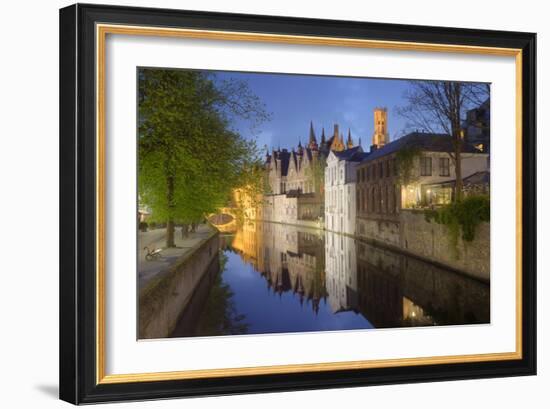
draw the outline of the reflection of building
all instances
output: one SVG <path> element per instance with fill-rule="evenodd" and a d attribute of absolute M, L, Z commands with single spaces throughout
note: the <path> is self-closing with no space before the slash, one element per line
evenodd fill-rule
<path fill-rule="evenodd" d="M 264 277 L 270 292 L 277 294 L 292 294 L 317 312 L 325 299 L 333 313 L 348 311 L 362 314 L 373 326 L 381 328 L 409 326 L 457 324 L 489 322 L 489 286 L 421 260 L 355 240 L 348 236 L 328 231 L 323 234 L 311 229 L 275 223 L 245 223 L 234 237 L 231 246 L 242 258 Z M 257 307 L 262 308 L 260 298 Z"/>
<path fill-rule="evenodd" d="M 489 286 L 448 271 L 426 262 L 358 241 L 357 248 L 357 309 L 377 328 L 435 325 L 448 325 L 470 323 L 489 323 Z"/>
<path fill-rule="evenodd" d="M 357 246 L 357 282 L 358 302 L 357 309 L 377 328 L 401 326 L 403 310 L 403 290 L 399 278 L 399 256 L 395 257 L 393 253 L 385 252 L 372 246 L 359 242 Z"/>
<path fill-rule="evenodd" d="M 326 297 L 324 263 L 324 250 L 323 239 L 317 232 L 300 231 L 292 226 L 268 223 L 248 223 L 235 236 L 232 246 L 241 256 L 245 262 L 249 263 L 264 276 L 270 289 L 274 292 L 280 294 L 287 292 L 292 292 L 300 298 L 301 302 L 310 301 L 314 311 L 318 310 L 320 300 Z"/>
<path fill-rule="evenodd" d="M 356 256 L 354 239 L 343 235 L 326 231 L 325 236 L 326 288 L 329 295 L 329 301 L 331 308 L 334 313 L 347 310 L 356 310 L 357 304 L 357 285 Z"/>
<path fill-rule="evenodd" d="M 359 145 L 342 151 L 331 151 L 327 159 L 327 165 L 324 172 L 325 182 L 325 228 L 328 230 L 354 235 L 356 223 L 356 209 L 355 205 L 356 199 L 356 167 L 367 155 Z"/>
<path fill-rule="evenodd" d="M 326 159 L 330 152 L 337 152 L 344 151 L 354 146 L 350 133 L 346 141 L 340 132 L 338 125 L 334 125 L 334 134 L 327 140 L 323 129 L 320 145 L 318 141 L 311 123 L 308 144 L 304 147 L 299 143 L 297 148 L 290 151 L 286 149 L 273 150 L 266 158 L 266 168 L 270 194 L 265 195 L 263 202 L 263 220 L 322 227 L 324 220 L 324 187 L 325 181 L 324 175 Z"/>

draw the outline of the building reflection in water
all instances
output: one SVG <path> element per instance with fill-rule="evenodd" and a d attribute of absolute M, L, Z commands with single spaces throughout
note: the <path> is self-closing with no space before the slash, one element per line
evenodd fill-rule
<path fill-rule="evenodd" d="M 320 300 L 328 298 L 325 283 L 324 239 L 322 233 L 317 230 L 299 230 L 295 227 L 274 223 L 266 223 L 248 222 L 235 235 L 230 245 L 232 249 L 238 252 L 244 262 L 252 265 L 255 270 L 265 278 L 269 290 L 278 294 L 290 292 L 296 295 L 303 306 L 305 300 L 310 302 L 314 312 L 318 312 Z"/>
<path fill-rule="evenodd" d="M 238 253 L 238 260 L 225 268 L 221 275 L 234 292 L 236 309 L 247 321 L 247 333 L 289 331 L 293 332 L 334 329 L 387 328 L 418 326 L 488 323 L 490 315 L 489 285 L 480 282 L 420 260 L 371 245 L 340 234 L 274 223 L 248 222 L 234 235 L 222 239 L 222 252 Z M 263 290 L 251 290 L 251 279 L 247 281 L 245 294 L 237 271 L 249 268 L 258 279 L 253 285 L 262 286 Z M 271 299 L 277 294 L 282 301 L 276 304 Z M 285 319 L 293 324 L 284 326 Z M 305 318 L 304 309 L 310 312 Z M 295 309 L 299 302 L 300 311 Z"/>

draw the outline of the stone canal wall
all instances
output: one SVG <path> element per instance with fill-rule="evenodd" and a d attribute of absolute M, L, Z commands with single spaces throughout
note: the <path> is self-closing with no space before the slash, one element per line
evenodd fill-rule
<path fill-rule="evenodd" d="M 447 227 L 433 222 L 427 222 L 423 212 L 411 210 L 401 210 L 399 221 L 393 221 L 358 219 L 357 229 L 359 237 L 384 245 L 396 250 L 457 270 L 484 281 L 490 281 L 490 223 L 481 223 L 477 229 L 475 239 L 471 242 L 463 241 L 459 233 L 458 244 L 454 246 Z"/>
<path fill-rule="evenodd" d="M 477 278 L 488 281 L 490 276 L 490 223 L 481 223 L 477 228 L 474 240 L 470 242 L 465 242 L 459 233 L 458 244 L 454 246 L 447 226 L 431 222 L 426 222 L 423 212 L 402 211 L 402 235 L 401 244 L 402 248 L 413 254 L 418 255 L 431 261 L 438 262 L 467 273 Z"/>
<path fill-rule="evenodd" d="M 200 284 L 204 276 L 219 264 L 219 234 L 216 230 L 209 238 L 202 242 L 194 249 L 176 261 L 171 267 L 155 276 L 139 293 L 139 339 L 162 338 L 171 336 L 180 316 L 191 302 L 196 289 Z"/>

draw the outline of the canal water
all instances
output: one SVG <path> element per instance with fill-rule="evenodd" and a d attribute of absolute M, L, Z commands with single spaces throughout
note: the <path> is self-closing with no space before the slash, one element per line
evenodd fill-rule
<path fill-rule="evenodd" d="M 193 307 L 184 313 L 172 336 L 176 337 L 323 331 L 490 323 L 490 296 L 489 285 L 423 261 L 394 252 L 336 233 L 266 222 L 249 222 L 234 234 L 222 236 L 219 267 L 208 276 L 193 301 Z"/>

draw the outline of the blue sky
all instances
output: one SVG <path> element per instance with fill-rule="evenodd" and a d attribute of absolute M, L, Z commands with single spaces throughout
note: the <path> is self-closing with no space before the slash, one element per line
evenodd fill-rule
<path fill-rule="evenodd" d="M 373 129 L 373 111 L 375 107 L 383 106 L 388 108 L 388 127 L 391 141 L 402 135 L 406 121 L 395 112 L 395 107 L 406 105 L 403 95 L 408 86 L 407 81 L 397 80 L 323 76 L 226 72 L 213 72 L 219 81 L 233 78 L 247 82 L 251 91 L 262 100 L 271 116 L 270 120 L 261 124 L 255 131 L 248 122 L 237 120 L 234 128 L 246 138 L 257 138 L 257 146 L 263 148 L 266 144 L 270 149 L 280 147 L 289 149 L 296 146 L 299 140 L 307 142 L 310 121 L 312 120 L 318 141 L 323 127 L 328 138 L 332 135 L 334 123 L 338 123 L 345 137 L 350 127 L 355 143 L 360 136 L 364 150 L 369 150 Z"/>

